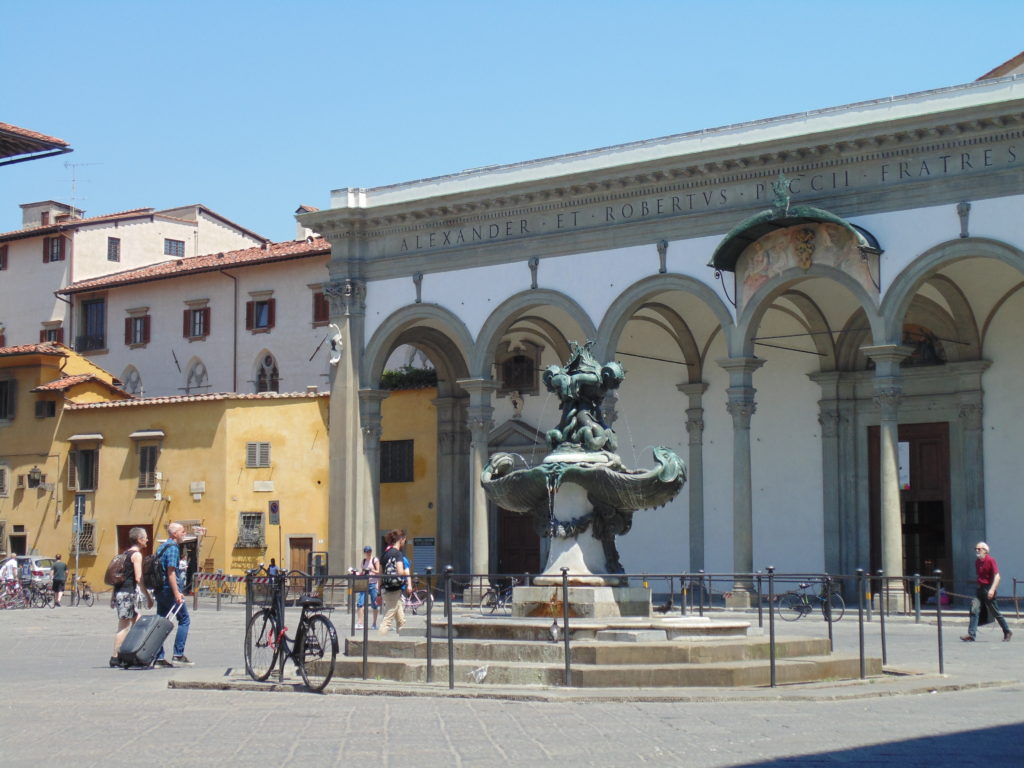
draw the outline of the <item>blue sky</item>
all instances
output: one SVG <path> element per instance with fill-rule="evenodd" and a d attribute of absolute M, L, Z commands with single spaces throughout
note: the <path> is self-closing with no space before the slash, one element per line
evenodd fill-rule
<path fill-rule="evenodd" d="M 605 2 L 445 2 L 279 2 L 221 0 L 165 2 L 54 1 L 44 4 L 6 2 L 0 27 L 0 120 L 65 139 L 76 149 L 67 156 L 0 168 L 0 232 L 20 227 L 20 203 L 49 199 L 70 201 L 74 171 L 77 203 L 89 216 L 146 206 L 161 208 L 199 202 L 276 241 L 294 237 L 293 211 L 302 203 L 327 208 L 331 189 L 350 186 L 372 187 L 493 164 L 509 163 L 971 81 L 1024 49 L 1024 2 L 891 1 L 887 2 Z"/>

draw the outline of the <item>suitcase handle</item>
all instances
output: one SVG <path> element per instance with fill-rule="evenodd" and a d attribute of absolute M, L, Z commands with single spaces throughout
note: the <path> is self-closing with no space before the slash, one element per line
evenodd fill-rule
<path fill-rule="evenodd" d="M 184 600 L 180 603 L 176 602 L 174 606 L 168 613 L 165 618 L 169 619 L 176 616 L 177 613 L 180 612 L 181 607 L 184 603 Z"/>

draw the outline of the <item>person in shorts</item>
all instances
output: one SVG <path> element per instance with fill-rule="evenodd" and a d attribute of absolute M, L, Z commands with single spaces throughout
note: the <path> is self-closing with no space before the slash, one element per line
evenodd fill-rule
<path fill-rule="evenodd" d="M 379 559 L 373 556 L 373 547 L 369 545 L 363 547 L 364 556 L 361 573 L 368 577 L 367 590 L 359 593 L 357 607 L 363 609 L 355 629 L 361 629 L 367 620 L 365 604 L 368 595 L 373 617 L 372 629 L 377 629 L 379 610 L 379 585 L 380 563 Z"/>
<path fill-rule="evenodd" d="M 60 608 L 62 598 L 66 583 L 67 565 L 62 559 L 61 554 L 57 554 L 52 569 L 52 590 L 54 594 L 55 606 Z"/>
<path fill-rule="evenodd" d="M 143 555 L 142 550 L 148 545 L 148 534 L 143 527 L 133 527 L 129 532 L 130 547 L 124 552 L 129 553 L 129 561 L 126 568 L 125 579 L 120 586 L 114 588 L 111 603 L 117 614 L 118 624 L 114 645 L 114 650 L 109 662 L 110 667 L 120 667 L 119 654 L 122 643 L 129 632 L 141 615 L 141 595 L 145 596 L 148 608 L 152 608 L 154 604 L 153 598 L 144 586 L 142 574 Z"/>

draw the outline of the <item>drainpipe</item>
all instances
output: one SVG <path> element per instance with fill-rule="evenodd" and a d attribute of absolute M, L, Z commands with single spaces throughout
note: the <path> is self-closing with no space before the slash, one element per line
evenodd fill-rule
<path fill-rule="evenodd" d="M 54 294 L 57 299 L 68 305 L 68 318 L 65 339 L 65 345 L 74 349 L 73 321 L 74 317 L 74 305 L 71 299 L 62 297 L 56 290 Z"/>
<path fill-rule="evenodd" d="M 229 274 L 221 268 L 220 273 L 233 281 L 233 302 L 232 325 L 232 392 L 237 392 L 237 353 L 238 343 L 237 330 L 238 308 L 238 289 L 237 278 Z"/>

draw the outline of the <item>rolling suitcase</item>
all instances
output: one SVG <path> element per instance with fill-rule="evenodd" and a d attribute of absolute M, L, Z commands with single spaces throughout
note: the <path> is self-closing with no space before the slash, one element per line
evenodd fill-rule
<path fill-rule="evenodd" d="M 176 604 L 165 618 L 156 614 L 141 616 L 125 638 L 119 651 L 118 660 L 125 666 L 148 666 L 152 665 L 167 638 L 170 634 L 174 626 L 171 620 L 180 609 L 180 604 Z"/>

